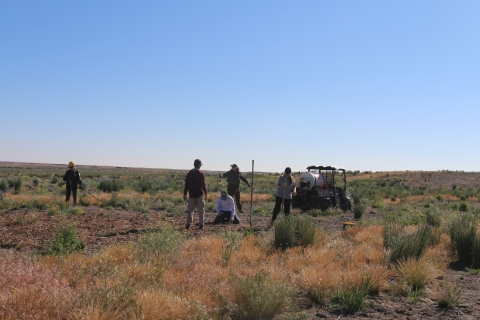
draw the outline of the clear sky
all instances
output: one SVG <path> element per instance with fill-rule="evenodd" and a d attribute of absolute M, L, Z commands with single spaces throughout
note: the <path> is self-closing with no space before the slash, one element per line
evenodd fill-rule
<path fill-rule="evenodd" d="M 253 158 L 258 171 L 280 171 L 289 165 L 295 172 L 311 165 L 338 165 L 353 170 L 457 170 L 480 171 L 480 1 L 207 1 L 0 1 L 0 161 L 63 163 L 73 160 L 80 164 L 189 169 L 196 157 L 202 159 L 205 170 L 229 170 L 229 164 L 235 163 L 248 172 Z"/>

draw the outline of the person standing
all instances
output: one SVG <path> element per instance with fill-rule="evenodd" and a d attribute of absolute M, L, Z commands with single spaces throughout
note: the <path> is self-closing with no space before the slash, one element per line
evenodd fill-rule
<path fill-rule="evenodd" d="M 290 209 L 292 197 L 296 195 L 296 183 L 294 178 L 291 173 L 291 168 L 287 167 L 284 172 L 284 175 L 280 176 L 278 183 L 278 188 L 277 188 L 275 204 L 272 215 L 272 219 L 271 223 L 272 227 L 275 220 L 276 220 L 277 216 L 281 209 L 282 203 L 285 215 L 288 216 L 290 212 Z"/>
<path fill-rule="evenodd" d="M 205 201 L 207 194 L 207 190 L 204 173 L 200 169 L 202 163 L 198 158 L 194 162 L 194 169 L 190 170 L 186 176 L 183 199 L 187 202 L 187 192 L 189 193 L 187 215 L 187 219 L 185 228 L 189 229 L 190 225 L 192 222 L 192 214 L 196 207 L 199 214 L 199 223 L 200 229 L 204 229 L 204 219 Z"/>
<path fill-rule="evenodd" d="M 239 224 L 241 222 L 235 212 L 235 206 L 234 201 L 232 197 L 228 195 L 226 191 L 222 191 L 220 196 L 216 199 L 216 207 L 217 215 L 213 223 L 214 224 L 223 223 L 228 221 L 235 224 Z"/>
<path fill-rule="evenodd" d="M 67 170 L 63 178 L 63 181 L 66 181 L 66 201 L 68 204 L 71 194 L 73 195 L 73 204 L 75 207 L 77 200 L 77 190 L 78 186 L 82 184 L 80 173 L 76 169 L 74 161 L 70 161 L 68 165 L 69 166 L 69 170 Z"/>
<path fill-rule="evenodd" d="M 222 178 L 227 178 L 227 192 L 231 197 L 235 197 L 236 204 L 239 212 L 243 214 L 242 205 L 240 199 L 240 180 L 246 183 L 249 188 L 250 184 L 240 171 L 239 167 L 235 164 L 231 164 L 231 170 L 219 175 Z"/>

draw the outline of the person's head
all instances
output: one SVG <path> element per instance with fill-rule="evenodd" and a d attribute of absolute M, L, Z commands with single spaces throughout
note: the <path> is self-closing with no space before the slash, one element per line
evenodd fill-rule
<path fill-rule="evenodd" d="M 75 163 L 72 161 L 70 161 L 68 165 L 68 166 L 70 170 L 74 170 L 75 167 Z"/>
<path fill-rule="evenodd" d="M 198 169 L 202 166 L 202 164 L 201 160 L 197 159 L 194 161 L 194 167 Z"/>
<path fill-rule="evenodd" d="M 232 164 L 231 166 L 231 170 L 235 171 L 239 171 L 239 167 L 235 164 Z"/>
<path fill-rule="evenodd" d="M 223 200 L 227 200 L 227 192 L 226 191 L 222 191 L 221 194 L 221 199 Z"/>
<path fill-rule="evenodd" d="M 291 173 L 292 172 L 290 167 L 287 167 L 284 172 L 286 175 L 290 175 Z"/>

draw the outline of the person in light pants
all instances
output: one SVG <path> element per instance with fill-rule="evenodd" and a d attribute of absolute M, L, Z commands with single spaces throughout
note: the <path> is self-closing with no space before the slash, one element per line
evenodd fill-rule
<path fill-rule="evenodd" d="M 194 162 L 194 169 L 190 170 L 186 177 L 183 198 L 186 202 L 188 198 L 188 206 L 186 223 L 185 228 L 188 230 L 192 222 L 192 215 L 195 208 L 197 208 L 199 215 L 199 228 L 204 230 L 204 218 L 205 202 L 207 195 L 207 190 L 204 173 L 200 169 L 202 163 L 198 158 Z M 187 199 L 187 193 L 188 192 L 189 196 Z"/>
<path fill-rule="evenodd" d="M 226 191 L 222 191 L 220 196 L 216 199 L 216 207 L 217 215 L 213 223 L 214 224 L 229 222 L 236 224 L 239 224 L 240 222 L 235 210 L 235 205 L 233 197 L 229 195 L 228 196 Z"/>

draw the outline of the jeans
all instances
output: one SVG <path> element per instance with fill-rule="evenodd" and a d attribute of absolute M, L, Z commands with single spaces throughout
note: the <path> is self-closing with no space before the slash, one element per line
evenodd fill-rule
<path fill-rule="evenodd" d="M 284 201 L 284 212 L 286 216 L 290 214 L 291 199 L 284 199 L 281 197 L 276 196 L 275 204 L 272 216 L 272 221 L 274 221 L 277 217 L 277 216 L 281 209 L 282 201 Z"/>

